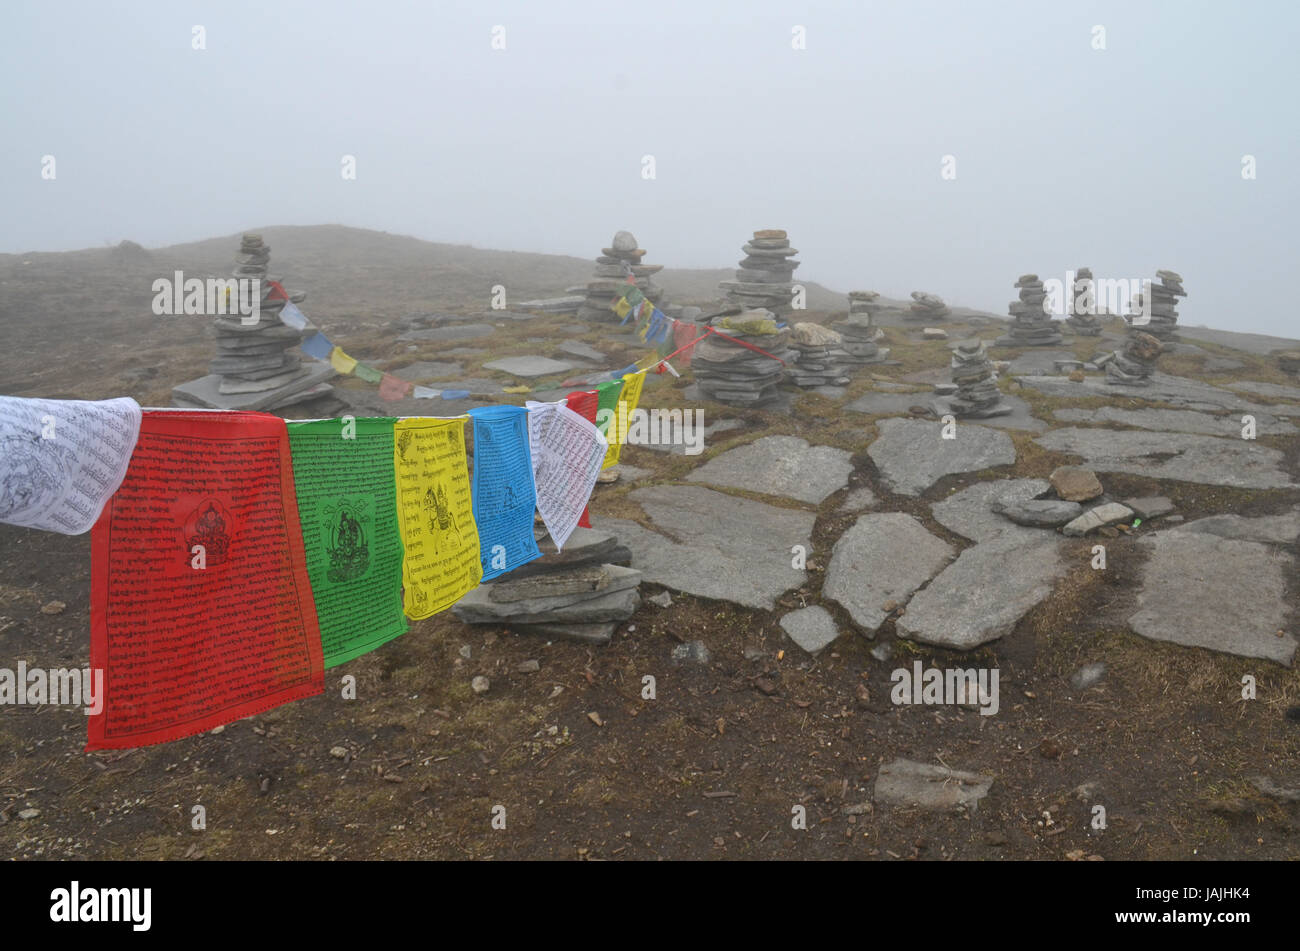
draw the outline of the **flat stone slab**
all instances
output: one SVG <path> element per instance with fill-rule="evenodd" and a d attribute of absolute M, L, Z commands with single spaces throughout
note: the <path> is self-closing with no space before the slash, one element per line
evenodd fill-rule
<path fill-rule="evenodd" d="M 475 323 L 465 323 L 433 328 L 412 330 L 400 335 L 396 340 L 406 342 L 434 342 L 481 338 L 489 336 L 496 332 L 496 328 L 489 324 Z"/>
<path fill-rule="evenodd" d="M 1032 415 L 1028 404 L 1018 396 L 1003 393 L 1000 405 L 1011 410 L 1002 415 L 985 418 L 975 418 L 963 419 L 958 415 L 959 422 L 973 423 L 997 428 L 1039 432 L 1048 429 L 1048 424 Z M 939 417 L 952 413 L 950 397 L 935 397 L 929 402 Z"/>
<path fill-rule="evenodd" d="M 1122 472 L 1158 479 L 1168 479 L 1204 484 L 1259 489 L 1295 487 L 1283 467 L 1284 457 L 1280 451 L 1240 439 L 1226 439 L 1192 434 L 1065 428 L 1037 437 L 1034 442 L 1050 450 L 1081 455 L 1089 468 L 1105 472 Z"/>
<path fill-rule="evenodd" d="M 987 541 L 966 550 L 913 599 L 895 625 L 899 637 L 960 650 L 970 649 L 1009 634 L 1027 612 L 1049 596 L 1057 580 L 1064 575 L 1063 542 L 1053 535 L 1033 543 L 1018 534 Z"/>
<path fill-rule="evenodd" d="M 1262 411 L 1284 416 L 1300 416 L 1300 406 L 1281 404 L 1269 406 L 1258 404 L 1233 391 L 1194 380 L 1165 374 L 1157 371 L 1150 378 L 1150 386 L 1126 386 L 1106 384 L 1103 377 L 1089 377 L 1082 382 L 1072 382 L 1062 376 L 1023 376 L 1018 378 L 1022 385 L 1029 386 L 1048 395 L 1074 398 L 1101 397 L 1112 400 L 1131 399 L 1168 403 L 1180 407 L 1215 412 L 1238 411 L 1256 413 Z"/>
<path fill-rule="evenodd" d="M 484 364 L 485 369 L 502 371 L 518 377 L 529 378 L 546 376 L 561 373 L 574 368 L 573 362 L 555 360 L 541 356 L 518 356 L 504 358 Z"/>
<path fill-rule="evenodd" d="M 898 759 L 880 767 L 875 783 L 873 797 L 876 803 L 933 810 L 943 810 L 966 806 L 974 806 L 989 793 L 993 781 L 993 777 L 902 759 Z"/>
<path fill-rule="evenodd" d="M 1241 414 L 1220 416 L 1192 410 L 1142 409 L 1126 409 L 1110 405 L 1093 409 L 1066 408 L 1054 410 L 1054 417 L 1062 421 L 1100 425 L 1116 424 L 1156 431 L 1177 432 L 1240 438 L 1242 429 Z M 1252 412 L 1255 417 L 1257 435 L 1295 434 L 1298 430 L 1292 424 L 1266 413 Z"/>
<path fill-rule="evenodd" d="M 1016 456 L 1013 442 L 1005 433 L 972 423 L 958 423 L 954 439 L 942 439 L 942 424 L 923 420 L 883 419 L 878 424 L 879 435 L 868 448 L 868 454 L 875 463 L 885 484 L 895 493 L 912 496 L 919 495 L 944 476 L 956 473 L 982 470 L 990 467 L 1015 464 Z"/>
<path fill-rule="evenodd" d="M 912 392 L 907 393 L 870 391 L 848 404 L 843 409 L 870 415 L 906 415 L 912 407 L 921 407 L 928 410 L 932 400 L 929 394 Z"/>
<path fill-rule="evenodd" d="M 928 532 L 917 519 L 904 513 L 891 512 L 861 516 L 835 543 L 822 591 L 823 597 L 841 604 L 859 626 L 874 635 L 889 615 L 885 602 L 893 601 L 895 607 L 904 604 L 914 592 L 952 559 L 954 551 L 948 544 Z"/>
<path fill-rule="evenodd" d="M 1240 381 L 1226 384 L 1227 387 L 1233 390 L 1259 396 L 1300 401 L 1300 387 L 1276 384 L 1267 382 L 1249 381 Z"/>
<path fill-rule="evenodd" d="M 780 435 L 767 437 L 720 454 L 686 476 L 687 481 L 741 489 L 817 504 L 846 486 L 853 469 L 848 451 L 826 446 L 815 446 L 798 437 Z"/>
<path fill-rule="evenodd" d="M 698 427 L 687 429 L 685 412 L 681 413 L 681 418 L 671 415 L 655 417 L 652 410 L 647 418 L 648 442 L 637 441 L 630 443 L 639 447 L 676 455 L 699 454 L 707 449 L 710 438 L 718 434 L 744 428 L 744 421 L 733 419 L 717 419 L 705 425 L 701 434 Z M 630 440 L 638 436 L 632 422 L 628 436 Z M 691 416 L 693 426 L 703 415 Z M 686 439 L 688 431 L 692 438 Z"/>
<path fill-rule="evenodd" d="M 1134 632 L 1148 638 L 1245 657 L 1264 658 L 1290 667 L 1296 650 L 1297 640 L 1289 634 L 1278 637 L 1278 631 L 1285 630 L 1287 610 L 1284 600 L 1287 577 L 1296 571 L 1294 559 L 1262 543 L 1222 538 L 1206 532 L 1163 531 L 1140 540 L 1150 554 L 1143 568 L 1136 612 L 1127 621 Z"/>
<path fill-rule="evenodd" d="M 1294 545 L 1300 538 L 1300 510 L 1280 515 L 1250 518 L 1233 514 L 1211 516 L 1182 524 L 1170 530 L 1179 533 L 1187 532 L 1206 533 L 1220 538 L 1255 542 L 1278 545 Z"/>
<path fill-rule="evenodd" d="M 1012 375 L 1045 375 L 1054 373 L 1056 361 L 1077 361 L 1078 357 L 1071 350 L 1027 348 L 1026 352 L 1009 360 L 1010 365 L 1007 372 Z"/>
<path fill-rule="evenodd" d="M 582 341 L 574 340 L 566 340 L 559 345 L 558 349 L 565 353 L 582 359 L 598 362 L 607 360 L 607 355 Z"/>
<path fill-rule="evenodd" d="M 463 372 L 462 368 L 458 363 L 439 361 L 421 361 L 391 372 L 395 377 L 407 381 L 418 383 L 430 380 L 455 376 Z"/>
<path fill-rule="evenodd" d="M 1171 499 L 1164 496 L 1149 496 L 1125 499 L 1122 503 L 1132 509 L 1135 515 L 1143 519 L 1152 519 L 1166 515 L 1174 511 L 1175 507 Z"/>
<path fill-rule="evenodd" d="M 540 590 L 538 586 L 547 587 L 545 574 L 510 582 L 507 586 L 510 600 L 502 601 L 493 597 L 494 584 L 482 585 L 468 593 L 453 606 L 454 615 L 467 623 L 549 623 L 562 622 L 587 623 L 617 620 L 631 613 L 608 613 L 608 610 L 628 601 L 618 595 L 635 594 L 641 579 L 641 572 L 631 568 L 608 565 L 602 567 L 607 580 L 601 587 L 548 596 L 542 595 L 519 597 L 514 595 Z"/>
<path fill-rule="evenodd" d="M 215 373 L 176 386 L 172 391 L 174 400 L 185 405 L 227 410 L 263 411 L 287 404 L 291 397 L 309 390 L 337 375 L 331 364 L 321 362 L 303 363 L 303 375 L 287 384 L 268 391 L 234 394 L 223 394 L 218 391 L 223 378 Z"/>
<path fill-rule="evenodd" d="M 816 654 L 832 643 L 839 636 L 840 632 L 832 616 L 823 607 L 814 605 L 785 614 L 779 621 L 780 626 L 793 641 L 810 654 Z"/>
<path fill-rule="evenodd" d="M 627 497 L 641 506 L 658 532 L 631 521 L 593 516 L 593 526 L 614 533 L 633 553 L 633 565 L 643 572 L 645 580 L 690 594 L 770 610 L 779 596 L 806 581 L 806 572 L 792 567 L 792 547 L 799 544 L 811 552 L 811 536 L 815 518 L 813 513 L 780 508 L 696 486 L 651 486 L 632 490 Z"/>
<path fill-rule="evenodd" d="M 980 482 L 955 492 L 943 500 L 932 505 L 931 510 L 935 520 L 951 531 L 973 541 L 987 541 L 1004 535 L 1027 531 L 1009 521 L 993 510 L 995 504 L 1010 505 L 1028 500 L 1049 491 L 1050 483 L 1042 479 L 1000 479 Z"/>

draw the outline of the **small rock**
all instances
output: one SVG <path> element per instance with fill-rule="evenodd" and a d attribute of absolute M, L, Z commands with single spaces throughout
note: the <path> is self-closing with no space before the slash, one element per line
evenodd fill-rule
<path fill-rule="evenodd" d="M 349 753 L 348 749 L 342 746 L 333 746 L 329 752 L 331 757 L 338 759 L 345 759 Z"/>
<path fill-rule="evenodd" d="M 709 663 L 711 656 L 710 651 L 703 641 L 697 640 L 676 645 L 671 652 L 671 659 L 677 662 L 693 662 L 703 664 Z"/>
<path fill-rule="evenodd" d="M 927 327 L 923 329 L 922 335 L 924 340 L 942 340 L 948 338 L 948 333 L 943 328 Z"/>
<path fill-rule="evenodd" d="M 1054 528 L 1065 524 L 1079 517 L 1083 513 L 1080 503 L 1056 499 L 1047 499 L 1039 500 L 1031 499 L 1022 501 L 1007 503 L 995 502 L 990 508 L 1016 524 L 1031 527 Z"/>
<path fill-rule="evenodd" d="M 673 602 L 669 591 L 663 591 L 646 599 L 651 603 L 663 608 L 667 608 L 671 606 Z"/>
<path fill-rule="evenodd" d="M 474 693 L 480 695 L 486 693 L 490 688 L 490 682 L 487 677 L 480 675 L 474 677 L 471 682 L 471 687 Z"/>
<path fill-rule="evenodd" d="M 882 662 L 891 658 L 893 650 L 891 642 L 884 642 L 873 647 L 870 651 L 870 655 L 875 659 Z"/>
<path fill-rule="evenodd" d="M 63 613 L 66 608 L 66 604 L 64 602 L 53 600 L 44 605 L 40 609 L 41 613 L 48 615 L 57 615 Z"/>
<path fill-rule="evenodd" d="M 1070 682 L 1077 690 L 1084 690 L 1098 683 L 1103 677 L 1106 671 L 1105 663 L 1095 662 L 1083 666 L 1073 673 L 1070 678 Z"/>
<path fill-rule="evenodd" d="M 34 808 L 27 808 L 17 812 L 17 817 L 21 820 L 30 820 L 39 817 L 41 814 L 41 810 Z"/>
<path fill-rule="evenodd" d="M 603 721 L 599 713 L 594 711 L 587 714 L 589 720 L 594 723 L 598 727 L 603 727 Z"/>
<path fill-rule="evenodd" d="M 1068 375 L 1068 379 L 1072 382 L 1077 382 L 1081 383 L 1086 380 L 1086 376 L 1082 369 L 1077 369 L 1071 371 Z"/>
<path fill-rule="evenodd" d="M 1123 504 L 1111 502 L 1095 507 L 1067 524 L 1062 529 L 1063 534 L 1070 537 L 1077 537 L 1085 535 L 1089 532 L 1110 526 L 1118 522 L 1126 521 L 1133 516 L 1133 511 Z"/>
<path fill-rule="evenodd" d="M 225 725 L 219 725 L 209 731 L 210 735 L 221 735 L 225 730 Z"/>
<path fill-rule="evenodd" d="M 516 671 L 520 673 L 532 673 L 540 670 L 540 664 L 538 660 L 534 659 L 530 659 L 522 661 L 516 665 Z"/>
<path fill-rule="evenodd" d="M 1102 494 L 1103 489 L 1095 473 L 1085 468 L 1073 466 L 1062 466 L 1053 471 L 1049 477 L 1049 481 L 1059 497 L 1067 501 L 1083 502 L 1096 498 Z"/>
<path fill-rule="evenodd" d="M 1042 757 L 1048 759 L 1058 759 L 1063 755 L 1064 751 L 1060 744 L 1055 740 L 1049 737 L 1044 739 L 1040 744 L 1038 750 Z"/>
<path fill-rule="evenodd" d="M 470 659 L 472 654 L 471 646 L 467 645 L 462 645 L 459 650 L 459 656 L 465 659 Z"/>
<path fill-rule="evenodd" d="M 1173 511 L 1175 507 L 1169 498 L 1162 496 L 1125 499 L 1124 504 L 1131 508 L 1138 517 L 1144 519 L 1153 519 L 1167 514 Z"/>
<path fill-rule="evenodd" d="M 845 805 L 842 810 L 843 814 L 847 816 L 856 816 L 869 814 L 873 813 L 874 805 L 871 801 L 866 801 L 861 803 Z"/>

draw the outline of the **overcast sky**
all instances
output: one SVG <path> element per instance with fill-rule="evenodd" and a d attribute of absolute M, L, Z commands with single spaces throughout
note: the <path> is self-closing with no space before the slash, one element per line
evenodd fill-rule
<path fill-rule="evenodd" d="M 803 264 L 796 276 L 840 290 L 871 288 L 896 297 L 918 288 L 1004 314 L 1022 272 L 1064 279 L 1066 270 L 1089 265 L 1098 277 L 1150 277 L 1158 267 L 1181 271 L 1190 296 L 1179 310 L 1185 323 L 1300 337 L 1300 317 L 1279 301 L 1294 269 L 1299 187 L 1297 5 L 1292 2 L 842 2 L 491 2 L 85 2 L 6 0 L 0 18 L 0 252 L 75 249 L 130 239 L 151 247 L 277 224 L 340 223 L 483 247 L 594 256 L 620 227 L 635 232 L 650 264 L 734 268 L 744 239 L 756 228 L 786 228 Z M 341 175 L 344 155 L 356 156 L 355 181 Z M 1242 178 L 1246 155 L 1254 156 L 1257 179 Z M 955 159 L 955 180 L 941 177 L 945 155 Z M 47 154 L 55 158 L 55 179 L 40 175 Z M 504 27 L 505 50 L 492 49 L 496 26 Z M 654 178 L 643 178 L 643 156 L 654 158 Z M 194 26 L 203 26 L 205 49 L 194 49 Z"/>

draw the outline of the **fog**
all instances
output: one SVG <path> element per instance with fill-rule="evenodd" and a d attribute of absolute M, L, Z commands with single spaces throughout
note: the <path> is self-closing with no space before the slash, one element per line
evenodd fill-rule
<path fill-rule="evenodd" d="M 773 2 L 539 3 L 171 2 L 8 2 L 1 17 L 0 252 L 76 249 L 129 239 L 151 247 L 270 225 L 338 223 L 484 247 L 594 256 L 617 228 L 633 230 L 652 263 L 676 267 L 735 267 L 743 240 L 756 228 L 786 228 L 803 264 L 796 276 L 842 291 L 867 287 L 895 297 L 923 288 L 957 303 L 1005 313 L 1019 273 L 1056 277 L 1085 264 L 1099 277 L 1138 278 L 1173 268 L 1186 279 L 1181 322 L 1297 337 L 1295 314 L 1275 302 L 1292 268 L 1298 200 L 1296 8 L 1292 3 L 781 3 Z M 355 157 L 355 179 L 343 177 L 345 156 Z"/>

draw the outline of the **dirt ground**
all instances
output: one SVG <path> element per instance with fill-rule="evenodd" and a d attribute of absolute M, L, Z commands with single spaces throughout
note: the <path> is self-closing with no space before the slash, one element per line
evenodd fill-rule
<path fill-rule="evenodd" d="M 1004 639 L 965 655 L 895 641 L 891 621 L 873 642 L 854 632 L 814 660 L 783 636 L 775 620 L 789 608 L 817 602 L 830 545 L 854 519 L 837 513 L 843 491 L 819 505 L 807 586 L 786 596 L 777 612 L 753 611 L 675 593 L 668 609 L 646 603 L 605 648 L 463 625 L 449 614 L 412 624 L 408 635 L 328 673 L 326 692 L 199 736 L 137 750 L 85 754 L 85 716 L 67 707 L 0 707 L 0 856 L 7 858 L 180 859 L 506 858 L 511 859 L 873 858 L 882 860 L 1300 858 L 1300 812 L 1257 793 L 1248 778 L 1261 773 L 1293 787 L 1300 772 L 1300 672 L 1273 664 L 1150 642 L 1127 632 L 1120 620 L 1133 597 L 1141 559 L 1134 538 L 1111 539 L 1106 572 L 1088 568 L 1089 542 L 1078 541 L 1077 568 Z M 73 399 L 131 395 L 145 405 L 167 405 L 170 386 L 202 374 L 213 347 L 193 320 L 151 316 L 149 282 L 174 268 L 218 274 L 228 268 L 235 238 L 158 252 L 124 248 L 51 255 L 0 256 L 0 393 Z M 504 278 L 515 299 L 556 294 L 585 279 L 590 264 L 555 267 L 521 254 L 517 278 L 505 259 L 394 257 L 390 238 L 339 229 L 267 229 L 275 270 L 310 293 L 303 309 L 353 354 L 388 365 L 441 357 L 447 345 L 397 345 L 391 321 L 413 311 L 482 309 L 486 286 Z M 645 406 L 703 406 L 707 417 L 744 421 L 691 459 L 628 446 L 623 461 L 653 471 L 637 485 L 674 481 L 719 451 L 765 435 L 788 432 L 854 452 L 851 488 L 868 484 L 881 500 L 873 511 L 906 510 L 950 543 L 958 540 L 931 519 L 928 504 L 983 477 L 1044 476 L 1069 457 L 1046 452 L 1018 433 L 1016 466 L 945 479 L 918 499 L 891 496 L 865 453 L 874 421 L 817 396 L 801 396 L 797 414 L 775 415 L 683 401 L 682 382 L 657 377 L 646 387 Z M 0 526 L 0 666 L 81 667 L 88 657 L 90 539 Z M 993 775 L 992 792 L 975 810 L 934 813 L 868 805 L 879 767 L 898 756 Z M 1002 707 L 995 717 L 959 707 L 895 706 L 889 672 L 916 660 L 935 667 L 998 667 Z M 1112 496 L 1169 494 L 1183 515 L 1281 513 L 1300 502 L 1300 491 L 1247 492 L 1115 475 L 1102 477 Z M 1287 381 L 1266 358 L 1233 353 L 1248 366 L 1231 374 L 1202 373 L 1194 356 L 1162 358 L 1161 369 L 1203 378 Z M 944 363 L 942 344 L 918 344 L 891 328 L 889 341 L 902 365 L 881 371 L 894 378 Z M 501 354 L 549 351 L 507 327 L 462 361 L 469 372 Z M 596 514 L 641 517 L 624 482 L 596 489 Z M 618 328 L 594 326 L 580 338 L 616 357 L 642 355 L 610 340 Z M 541 317 L 527 323 L 526 335 L 562 340 L 573 317 Z M 1108 667 L 1100 684 L 1080 692 L 1068 683 L 1073 670 L 1095 660 Z M 709 663 L 673 663 L 672 647 L 696 639 L 709 646 Z M 1300 476 L 1300 437 L 1260 439 L 1286 452 L 1290 471 Z M 1017 389 L 1042 418 L 1060 402 Z M 1244 674 L 1257 678 L 1258 700 L 1240 699 Z M 356 676 L 357 700 L 343 700 L 340 678 Z M 791 828 L 794 806 L 806 809 L 807 829 Z M 1095 805 L 1105 807 L 1106 829 L 1090 828 Z M 1286 600 L 1297 618 L 1300 583 L 1292 583 Z M 489 676 L 491 690 L 475 696 L 469 681 Z M 190 827 L 198 805 L 206 811 L 206 831 Z M 655 677 L 655 699 L 642 698 L 646 675 Z M 892 645 L 888 660 L 869 654 L 880 642 Z M 871 386 L 861 373 L 848 398 Z M 848 615 L 827 604 L 847 631 Z"/>

